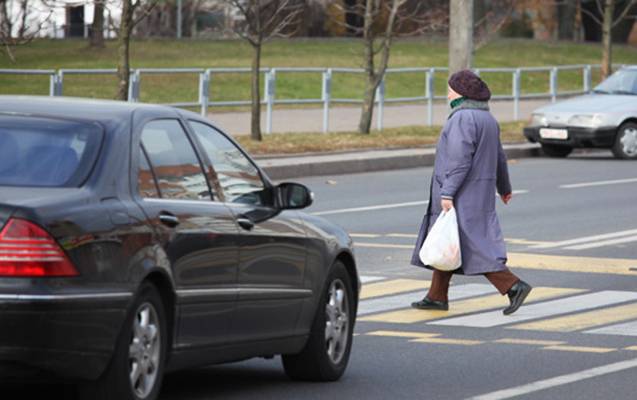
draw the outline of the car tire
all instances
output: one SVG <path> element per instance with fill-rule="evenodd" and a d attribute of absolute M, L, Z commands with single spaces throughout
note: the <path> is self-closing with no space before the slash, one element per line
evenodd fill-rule
<path fill-rule="evenodd" d="M 337 261 L 331 269 L 323 292 L 321 296 L 308 341 L 301 353 L 293 355 L 283 355 L 282 359 L 285 372 L 291 379 L 313 381 L 337 381 L 343 374 L 348 364 L 352 343 L 353 330 L 355 319 L 355 299 L 353 286 L 349 275 L 343 263 Z"/>
<path fill-rule="evenodd" d="M 144 283 L 140 288 L 120 333 L 116 345 L 112 360 L 103 374 L 97 381 L 84 384 L 79 387 L 79 400 L 105 400 L 109 399 L 128 400 L 155 400 L 158 396 L 163 378 L 167 346 L 167 325 L 164 307 L 157 289 L 151 283 Z M 133 378 L 132 368 L 139 368 L 140 372 L 137 378 Z"/>
<path fill-rule="evenodd" d="M 630 122 L 623 124 L 619 127 L 614 144 L 611 150 L 616 158 L 620 159 L 637 160 L 637 123 Z"/>
<path fill-rule="evenodd" d="M 571 153 L 573 149 L 572 147 L 560 145 L 542 144 L 542 150 L 545 155 L 549 157 L 558 158 L 562 158 L 566 157 Z"/>

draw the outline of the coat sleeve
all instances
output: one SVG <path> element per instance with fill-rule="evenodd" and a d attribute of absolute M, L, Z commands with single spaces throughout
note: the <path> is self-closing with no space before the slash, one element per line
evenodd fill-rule
<path fill-rule="evenodd" d="M 441 190 L 441 197 L 447 199 L 453 199 L 456 193 L 462 185 L 472 165 L 473 157 L 477 147 L 477 131 L 475 122 L 469 113 L 459 112 L 449 121 L 450 125 L 447 135 L 446 151 L 447 165 L 444 172 L 445 174 Z"/>
<path fill-rule="evenodd" d="M 497 180 L 496 185 L 498 194 L 503 195 L 508 194 L 512 192 L 512 186 L 511 184 L 508 170 L 507 159 L 500 141 L 498 139 L 498 155 L 497 176 Z"/>

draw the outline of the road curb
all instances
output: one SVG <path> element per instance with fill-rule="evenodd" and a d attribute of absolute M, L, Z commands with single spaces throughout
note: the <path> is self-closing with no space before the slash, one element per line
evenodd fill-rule
<path fill-rule="evenodd" d="M 334 175 L 402 169 L 433 166 L 435 158 L 435 148 L 430 148 L 420 149 L 382 150 L 334 154 L 262 159 L 258 160 L 259 164 L 271 179 L 280 180 L 312 176 Z M 508 159 L 535 157 L 540 155 L 540 146 L 536 144 L 525 144 L 503 145 Z"/>

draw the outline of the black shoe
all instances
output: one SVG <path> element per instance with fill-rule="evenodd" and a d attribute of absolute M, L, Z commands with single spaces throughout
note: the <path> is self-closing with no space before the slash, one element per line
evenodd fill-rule
<path fill-rule="evenodd" d="M 504 315 L 509 315 L 513 313 L 518 310 L 525 300 L 533 288 L 528 283 L 521 281 L 519 281 L 511 287 L 507 293 L 510 301 L 510 305 L 502 311 Z"/>
<path fill-rule="evenodd" d="M 414 308 L 424 310 L 437 310 L 446 311 L 449 309 L 448 302 L 444 301 L 438 301 L 432 300 L 425 296 L 421 301 L 414 302 L 410 305 Z"/>

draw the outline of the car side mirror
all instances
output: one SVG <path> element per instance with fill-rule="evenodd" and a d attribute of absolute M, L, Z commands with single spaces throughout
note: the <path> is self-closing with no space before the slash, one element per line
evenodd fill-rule
<path fill-rule="evenodd" d="M 309 207 L 313 202 L 314 195 L 306 186 L 296 183 L 285 182 L 278 185 L 276 189 L 279 207 L 281 209 L 301 209 Z"/>

